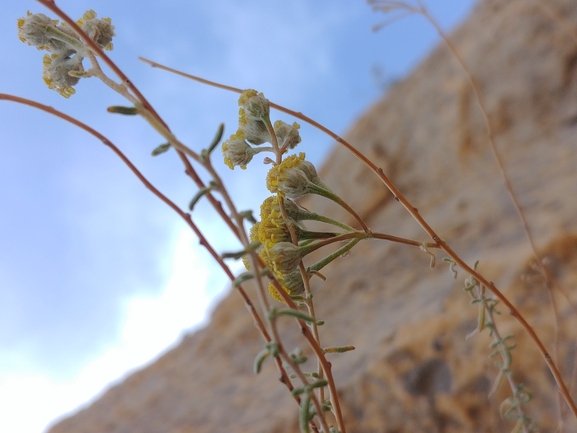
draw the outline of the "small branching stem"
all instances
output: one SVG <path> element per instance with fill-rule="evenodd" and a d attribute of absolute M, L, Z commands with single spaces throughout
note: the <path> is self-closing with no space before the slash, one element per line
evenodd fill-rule
<path fill-rule="evenodd" d="M 479 284 L 476 279 L 469 277 L 465 289 L 473 298 L 472 303 L 479 304 L 479 317 L 477 329 L 472 333 L 468 337 L 476 333 L 481 332 L 484 328 L 488 328 L 493 340 L 491 347 L 497 349 L 491 356 L 499 354 L 501 358 L 501 362 L 495 362 L 499 369 L 498 375 L 489 394 L 492 395 L 496 390 L 501 381 L 502 377 L 506 377 L 512 392 L 513 396 L 505 401 L 512 405 L 507 411 L 515 411 L 514 418 L 518 420 L 517 426 L 517 430 L 526 433 L 530 432 L 532 421 L 524 412 L 522 406 L 526 402 L 524 398 L 527 394 L 522 392 L 522 386 L 514 382 L 513 373 L 511 369 L 512 361 L 511 350 L 515 347 L 508 342 L 509 338 L 501 336 L 494 318 L 495 307 L 497 302 L 496 299 L 485 298 L 485 286 Z"/>

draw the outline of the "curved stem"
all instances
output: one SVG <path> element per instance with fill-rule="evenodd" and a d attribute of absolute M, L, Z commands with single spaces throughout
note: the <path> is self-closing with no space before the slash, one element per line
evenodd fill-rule
<path fill-rule="evenodd" d="M 316 263 L 307 268 L 308 272 L 313 272 L 318 271 L 336 259 L 342 256 L 348 252 L 359 242 L 364 238 L 358 237 L 351 240 L 345 245 Z"/>
<path fill-rule="evenodd" d="M 395 236 L 382 233 L 378 233 L 372 232 L 369 238 L 385 240 L 389 241 L 417 247 L 422 247 L 425 243 L 400 237 Z M 427 248 L 433 248 L 437 249 L 442 248 L 436 243 L 431 244 L 426 242 L 426 247 Z"/>
<path fill-rule="evenodd" d="M 347 232 L 351 232 L 356 231 L 353 227 L 335 220 L 331 218 L 312 212 L 303 212 L 299 214 L 299 220 L 307 221 L 316 221 L 321 222 L 341 228 Z"/>

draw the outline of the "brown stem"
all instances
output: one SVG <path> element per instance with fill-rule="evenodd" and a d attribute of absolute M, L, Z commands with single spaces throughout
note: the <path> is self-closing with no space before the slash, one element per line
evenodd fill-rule
<path fill-rule="evenodd" d="M 370 238 L 380 239 L 403 244 L 407 245 L 420 247 L 424 245 L 425 243 L 404 238 L 386 234 L 382 233 L 378 233 L 372 232 Z M 436 243 L 426 243 L 426 248 L 435 248 L 437 249 L 442 248 Z"/>

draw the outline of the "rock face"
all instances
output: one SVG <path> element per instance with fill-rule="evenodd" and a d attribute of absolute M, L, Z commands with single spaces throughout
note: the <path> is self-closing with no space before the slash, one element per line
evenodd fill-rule
<path fill-rule="evenodd" d="M 380 166 L 438 233 L 470 264 L 480 259 L 479 270 L 508 296 L 534 328 L 560 366 L 567 381 L 576 367 L 577 316 L 566 301 L 577 302 L 577 78 L 577 3 L 571 0 L 534 1 L 482 1 L 469 19 L 450 37 L 480 86 L 498 148 L 525 214 L 540 254 L 556 282 L 553 291 L 559 318 L 558 347 L 555 351 L 555 322 L 548 291 L 535 267 L 533 254 L 490 150 L 485 122 L 465 73 L 445 46 L 440 46 L 423 64 L 372 108 L 351 128 L 346 138 Z M 512 432 L 515 422 L 501 418 L 499 405 L 512 394 L 505 380 L 489 395 L 499 370 L 489 356 L 491 339 L 487 330 L 466 340 L 466 336 L 477 327 L 477 308 L 462 289 L 467 276 L 461 271 L 455 280 L 438 251 L 436 268 L 429 269 L 429 258 L 417 248 L 379 241 L 367 241 L 356 246 L 350 255 L 325 269 L 326 283 L 313 278 L 317 316 L 327 321 L 320 333 L 325 345 L 356 345 L 356 351 L 330 356 L 349 432 Z M 268 361 L 259 377 L 252 373 L 253 358 L 263 344 L 239 295 L 233 292 L 216 308 L 209 327 L 185 338 L 180 345 L 108 391 L 92 405 L 55 425 L 49 433 L 111 433 L 298 432 L 297 407 L 281 384 L 273 364 Z M 343 148 L 336 148 L 321 171 L 322 180 L 352 205 L 373 230 L 424 241 L 429 239 L 374 175 Z M 559 421 L 559 403 L 566 431 L 577 431 L 575 419 L 558 399 L 555 385 L 538 351 L 512 317 L 502 308 L 497 324 L 502 335 L 514 333 L 517 346 L 513 351 L 512 377 L 534 395 L 524 409 L 543 431 L 555 431 Z M 350 217 L 334 205 L 317 198 L 305 202 L 308 209 L 351 223 Z M 286 330 L 294 333 L 291 321 Z"/>

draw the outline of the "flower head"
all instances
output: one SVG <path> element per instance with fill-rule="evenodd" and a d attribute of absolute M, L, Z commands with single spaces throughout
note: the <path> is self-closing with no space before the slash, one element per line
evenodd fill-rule
<path fill-rule="evenodd" d="M 277 242 L 269 251 L 269 256 L 275 272 L 281 275 L 285 275 L 289 274 L 297 268 L 302 258 L 302 256 L 298 246 L 290 242 Z"/>
<path fill-rule="evenodd" d="M 280 196 L 270 196 L 262 203 L 260 212 L 261 220 L 258 231 L 259 240 L 265 249 L 270 250 L 277 242 L 291 242 L 290 233 L 281 212 L 279 204 Z"/>
<path fill-rule="evenodd" d="M 323 185 L 312 163 L 305 161 L 305 154 L 301 152 L 299 155 L 292 155 L 288 157 L 279 164 L 272 167 L 267 175 L 266 183 L 269 190 L 274 193 L 278 193 L 292 199 L 298 198 L 311 192 L 316 191 L 315 186 L 319 186 Z"/>
<path fill-rule="evenodd" d="M 302 294 L 305 290 L 304 284 L 300 270 L 296 268 L 296 270 L 288 274 L 284 275 L 278 275 L 276 276 L 283 289 L 290 295 L 293 296 Z M 269 293 L 277 300 L 284 303 L 283 299 L 274 285 L 271 282 L 268 287 Z"/>
<path fill-rule="evenodd" d="M 255 153 L 254 149 L 245 141 L 242 134 L 237 133 L 232 135 L 229 139 L 223 142 L 222 149 L 225 164 L 232 170 L 235 166 L 239 166 L 243 169 L 246 169 L 246 165 L 251 161 Z"/>
<path fill-rule="evenodd" d="M 244 134 L 244 138 L 251 143 L 257 145 L 267 142 L 271 142 L 271 137 L 266 122 L 270 123 L 269 118 L 270 107 L 269 102 L 262 93 L 258 93 L 256 90 L 248 89 L 241 93 L 238 101 L 239 107 L 239 125 L 238 130 Z"/>
<path fill-rule="evenodd" d="M 72 71 L 81 72 L 83 69 L 81 60 L 78 61 L 79 56 L 69 57 L 62 57 L 55 54 L 50 55 L 46 54 L 43 59 L 43 80 L 49 88 L 57 91 L 61 95 L 66 98 L 68 98 L 75 93 L 75 89 L 73 87 L 78 83 L 79 78 L 68 74 Z"/>
<path fill-rule="evenodd" d="M 115 27 L 111 23 L 111 19 L 109 18 L 98 19 L 95 11 L 89 10 L 83 14 L 83 17 L 76 22 L 86 34 L 103 49 L 108 50 L 112 50 L 113 46 L 112 39 L 115 35 L 114 31 Z"/>
<path fill-rule="evenodd" d="M 39 49 L 44 49 L 49 50 L 49 47 L 53 39 L 53 35 L 48 30 L 56 30 L 58 22 L 57 20 L 52 20 L 47 16 L 41 13 L 33 14 L 27 11 L 27 17 L 18 19 L 18 35 L 20 40 Z"/>
<path fill-rule="evenodd" d="M 291 125 L 279 120 L 274 123 L 274 130 L 278 141 L 279 147 L 286 149 L 292 149 L 301 142 L 301 138 L 298 131 L 300 129 L 300 125 L 295 122 Z"/>
<path fill-rule="evenodd" d="M 50 89 L 56 90 L 63 96 L 67 98 L 75 93 L 73 87 L 77 84 L 84 69 L 82 64 L 83 58 L 87 55 L 88 49 L 70 25 L 64 22 L 59 24 L 57 20 L 52 20 L 44 14 L 32 14 L 28 11 L 27 16 L 18 20 L 18 35 L 21 41 L 54 54 L 43 57 L 43 79 Z M 94 11 L 88 10 L 77 23 L 88 36 L 102 48 L 107 49 L 112 49 L 112 38 L 114 34 L 114 29 L 109 18 L 97 19 Z"/>
<path fill-rule="evenodd" d="M 246 121 L 243 125 L 239 125 L 239 131 L 242 131 L 246 140 L 252 144 L 257 145 L 272 141 L 270 134 L 266 125 L 263 121 L 250 119 Z"/>
<path fill-rule="evenodd" d="M 270 102 L 264 97 L 263 93 L 259 93 L 255 90 L 251 89 L 246 89 L 240 96 L 238 102 L 240 107 L 239 114 L 240 117 L 239 124 L 241 119 L 266 121 L 269 117 L 270 111 Z"/>

